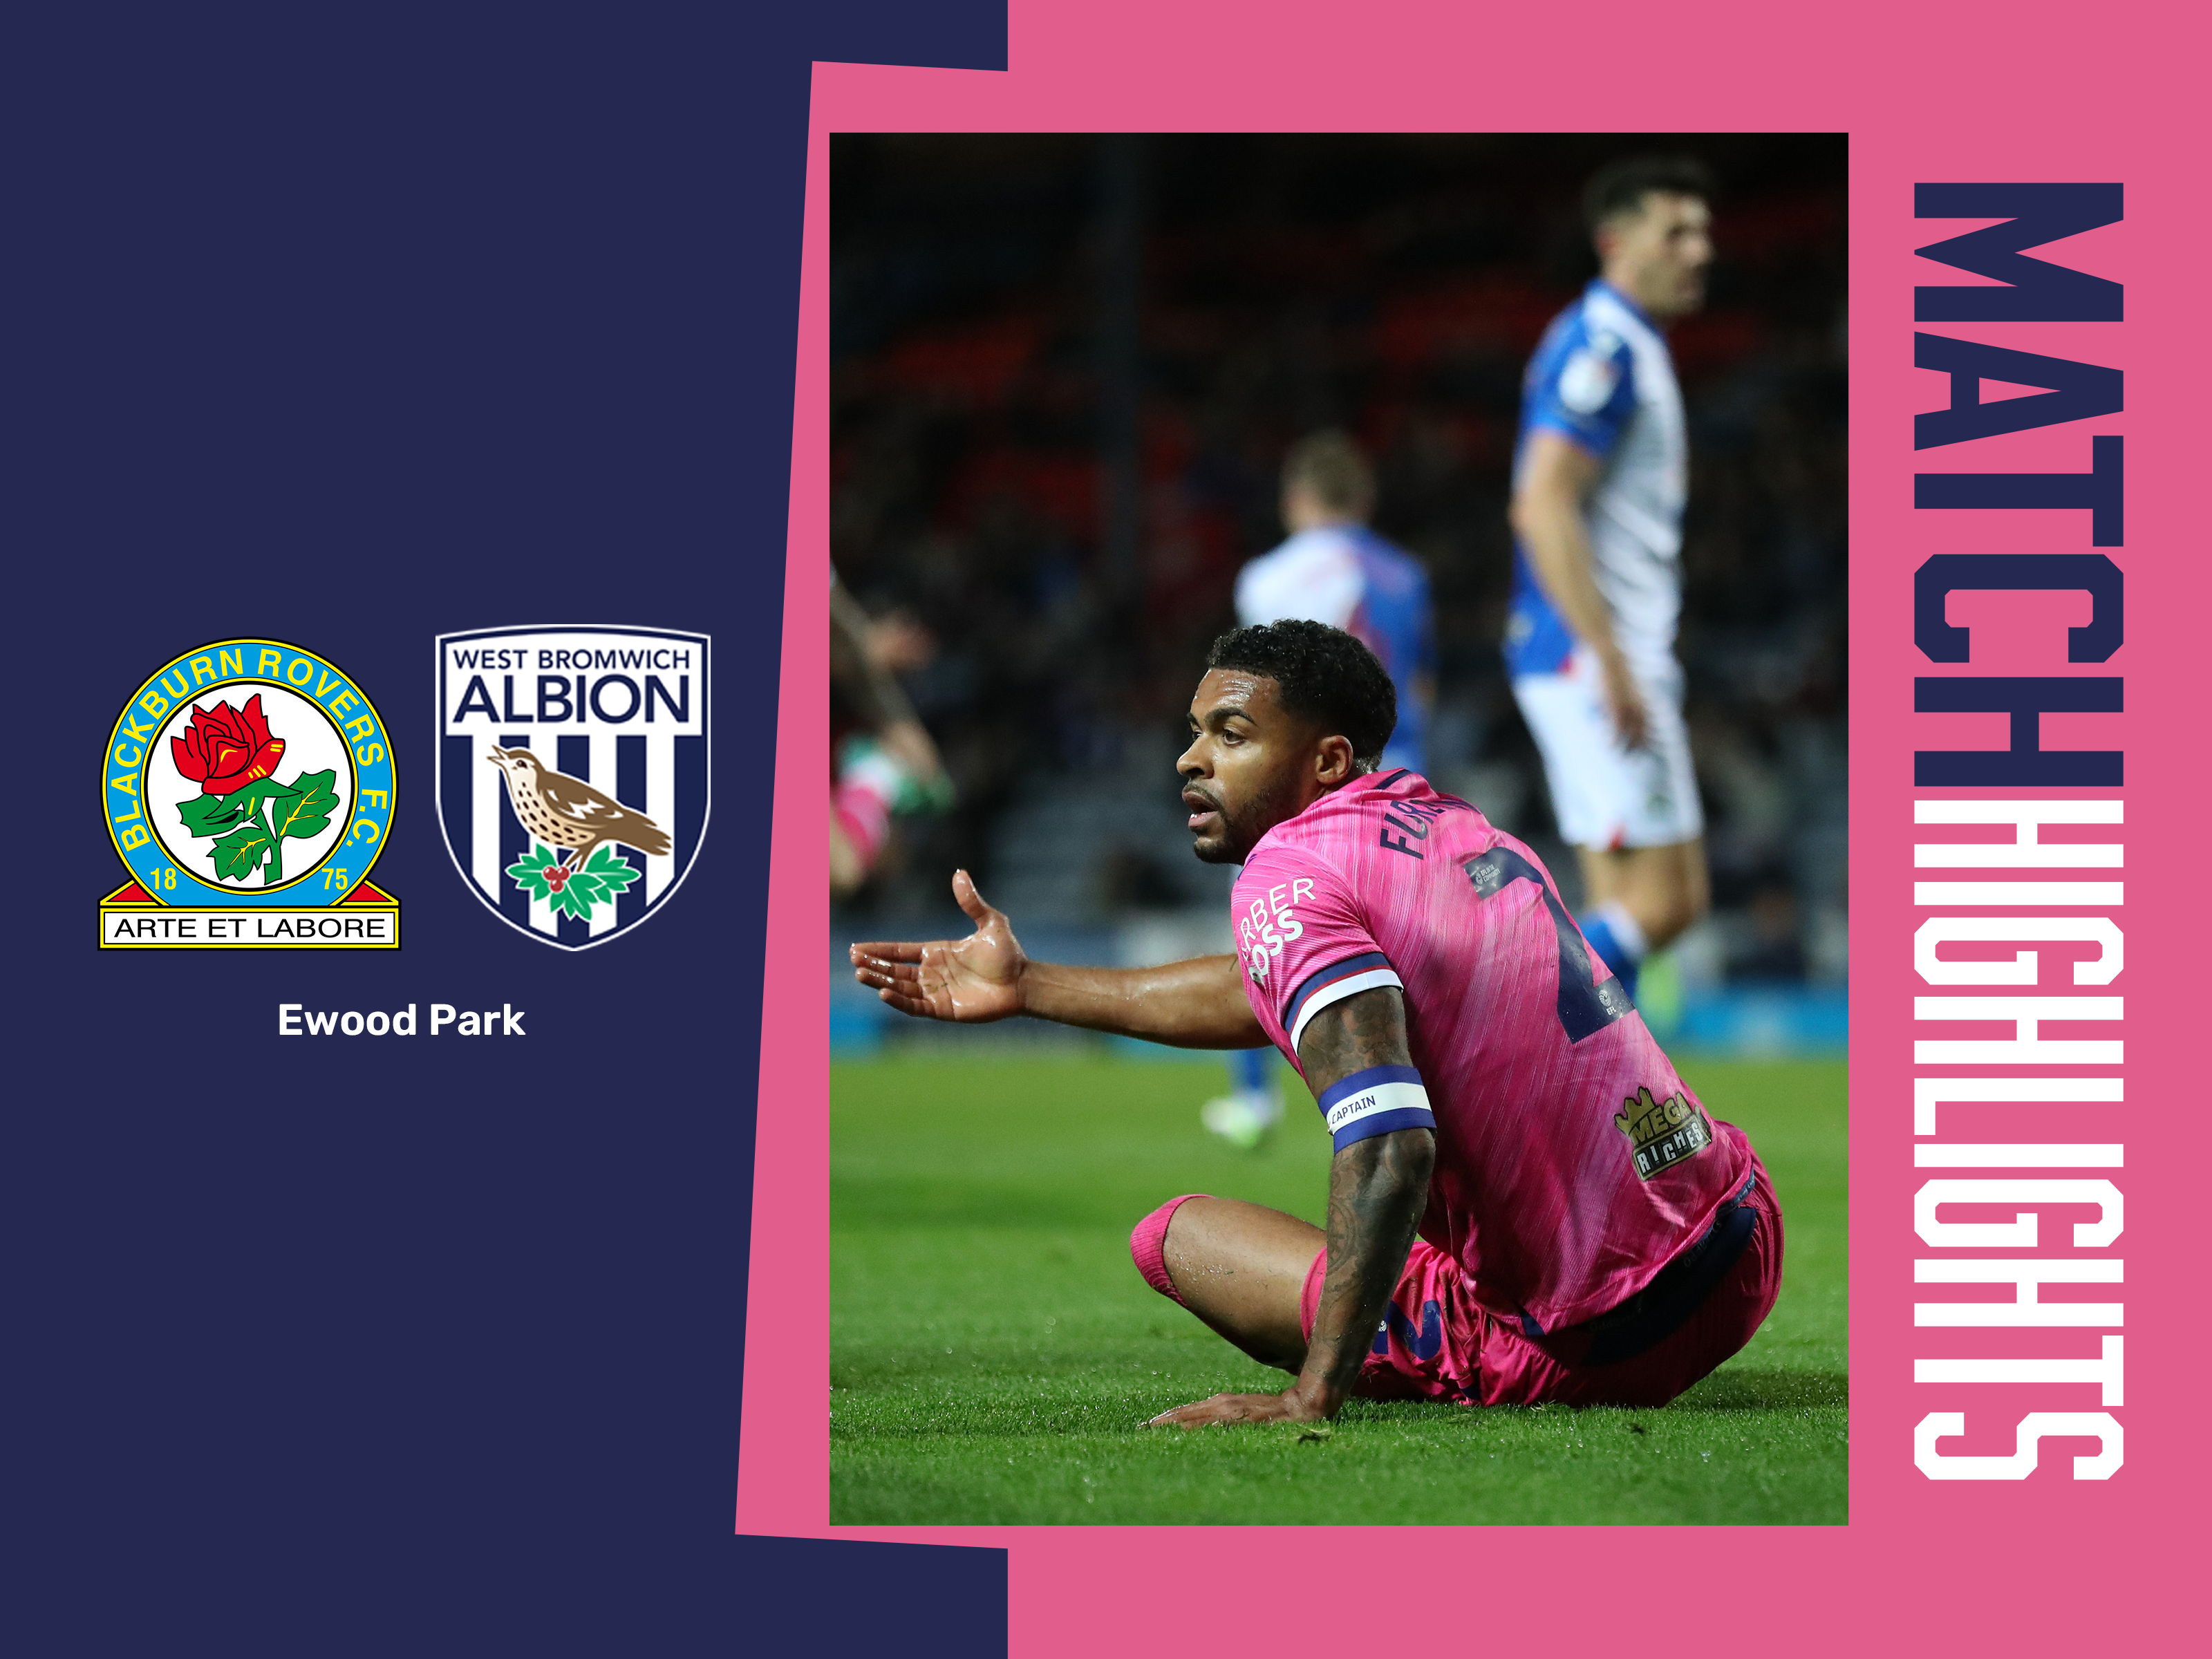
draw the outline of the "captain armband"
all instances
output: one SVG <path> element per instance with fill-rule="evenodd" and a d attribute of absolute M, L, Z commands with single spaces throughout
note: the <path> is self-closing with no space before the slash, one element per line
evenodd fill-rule
<path fill-rule="evenodd" d="M 1377 1066 L 1353 1073 L 1322 1091 L 1317 1103 L 1337 1152 L 1363 1139 L 1404 1129 L 1436 1127 L 1425 1085 L 1417 1069 L 1408 1066 Z"/>

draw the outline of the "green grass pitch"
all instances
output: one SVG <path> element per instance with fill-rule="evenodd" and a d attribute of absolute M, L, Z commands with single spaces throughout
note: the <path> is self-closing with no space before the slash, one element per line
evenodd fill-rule
<path fill-rule="evenodd" d="M 832 1068 L 832 1522 L 843 1524 L 1031 1523 L 1841 1523 L 1845 1518 L 1846 1384 L 1844 1066 L 1838 1060 L 1685 1061 L 1682 1072 L 1715 1114 L 1745 1127 L 1771 1170 L 1786 1215 L 1785 1279 L 1777 1310 L 1747 1349 L 1662 1410 L 1351 1403 L 1325 1438 L 1285 1425 L 1180 1432 L 1139 1426 L 1158 1411 L 1219 1391 L 1282 1388 L 1288 1378 L 1249 1360 L 1142 1283 L 1128 1258 L 1126 1237 L 1138 1218 L 1179 1191 L 1206 1191 L 1268 1203 L 1319 1223 L 1323 1212 L 1328 1142 L 1293 1076 L 1285 1129 L 1259 1153 L 1240 1153 L 1204 1133 L 1196 1108 L 1225 1083 L 1218 1061 L 1152 1062 L 1080 1050 L 840 1061 Z"/>

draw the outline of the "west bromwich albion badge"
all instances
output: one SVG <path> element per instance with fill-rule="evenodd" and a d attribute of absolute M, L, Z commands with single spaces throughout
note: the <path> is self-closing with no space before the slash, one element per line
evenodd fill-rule
<path fill-rule="evenodd" d="M 708 812 L 708 635 L 650 628 L 579 625 L 501 628 L 437 637 L 437 800 L 447 848 L 463 879 L 482 902 L 520 933 L 565 950 L 587 949 L 635 927 L 662 906 L 684 878 L 702 838 Z"/>
<path fill-rule="evenodd" d="M 101 947 L 398 947 L 398 902 L 366 879 L 387 838 L 394 811 L 395 772 L 387 732 L 365 694 L 343 671 L 305 648 L 269 639 L 230 639 L 200 647 L 167 662 L 131 696 L 109 737 L 102 799 L 110 836 L 131 877 L 100 902 Z"/>

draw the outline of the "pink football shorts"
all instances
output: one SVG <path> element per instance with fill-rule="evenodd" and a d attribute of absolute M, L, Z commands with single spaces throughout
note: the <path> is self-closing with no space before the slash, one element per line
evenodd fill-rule
<path fill-rule="evenodd" d="M 1766 1172 L 1754 1158 L 1753 1173 L 1736 1201 L 1745 1214 L 1724 1214 L 1703 1243 L 1722 1251 L 1741 1240 L 1735 1261 L 1703 1295 L 1699 1260 L 1687 1254 L 1627 1305 L 1588 1323 L 1546 1335 L 1476 1305 L 1454 1257 L 1417 1238 L 1352 1394 L 1375 1400 L 1423 1399 L 1478 1405 L 1560 1403 L 1656 1407 L 1681 1394 L 1743 1347 L 1771 1310 L 1778 1292 L 1784 1252 L 1783 1218 Z M 1328 1262 L 1324 1249 L 1309 1270 L 1301 1300 L 1302 1328 L 1310 1339 Z"/>

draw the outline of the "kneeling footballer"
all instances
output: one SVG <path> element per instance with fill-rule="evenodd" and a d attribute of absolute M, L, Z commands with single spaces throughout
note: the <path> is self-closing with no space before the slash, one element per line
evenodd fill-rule
<path fill-rule="evenodd" d="M 1784 1258 L 1782 1215 L 1765 1171 L 1741 1130 L 1712 1117 L 1678 1076 L 1615 977 L 1589 948 L 1543 866 L 1528 848 L 1411 770 L 1376 769 L 1396 720 L 1392 682 L 1373 654 L 1349 634 L 1309 621 L 1235 629 L 1217 641 L 1190 708 L 1191 742 L 1177 763 L 1198 858 L 1243 865 L 1232 896 L 1237 953 L 1133 970 L 1034 963 L 963 872 L 952 888 L 977 929 L 963 940 L 854 945 L 856 975 L 904 1014 L 976 1023 L 1020 1014 L 1189 1048 L 1278 1047 L 1303 1075 L 1334 1141 L 1325 1230 L 1258 1204 L 1194 1194 L 1172 1200 L 1137 1224 L 1130 1246 L 1143 1278 L 1251 1357 L 1295 1376 L 1282 1393 L 1217 1395 L 1152 1419 L 1166 1425 L 1330 1419 L 1348 1398 L 1652 1407 L 1673 1399 L 1744 1346 L 1774 1304 Z"/>

